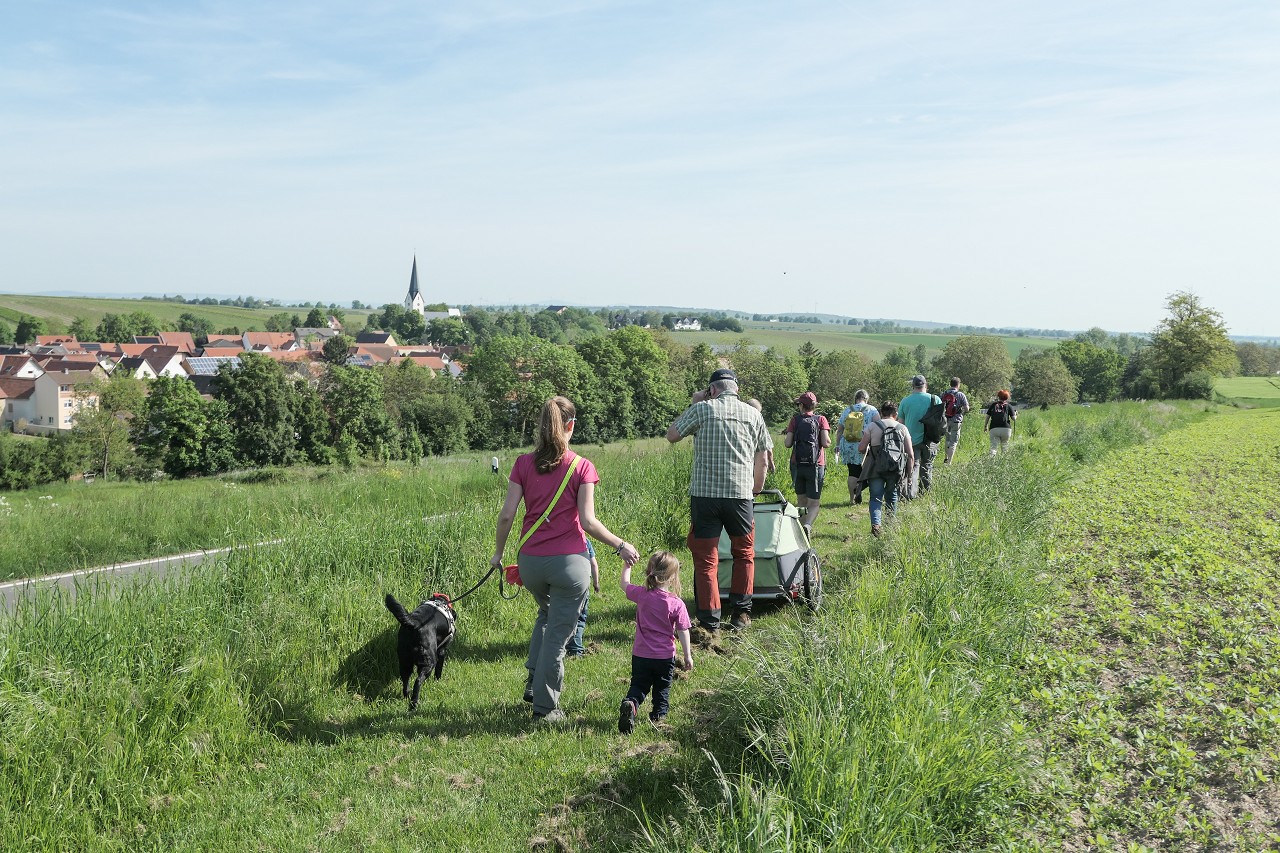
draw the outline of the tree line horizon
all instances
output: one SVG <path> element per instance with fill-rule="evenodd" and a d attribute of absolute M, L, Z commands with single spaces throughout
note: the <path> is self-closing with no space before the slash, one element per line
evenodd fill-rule
<path fill-rule="evenodd" d="M 601 316 L 578 308 L 540 314 L 479 312 L 448 320 L 465 326 L 475 342 L 462 378 L 435 375 L 410 361 L 368 368 L 345 365 L 346 346 L 334 346 L 319 365 L 277 362 L 255 353 L 242 353 L 239 368 L 225 364 L 215 379 L 213 399 L 204 399 L 187 379 L 162 378 L 148 382 L 117 374 L 91 388 L 99 406 L 84 410 L 71 430 L 42 441 L 21 441 L 0 434 L 0 489 L 21 489 L 86 473 L 146 480 L 299 464 L 352 466 L 362 461 L 414 460 L 472 450 L 496 451 L 530 444 L 541 403 L 557 393 L 572 399 L 578 408 L 577 442 L 596 443 L 660 436 L 716 367 L 728 363 L 738 374 L 742 397 L 760 399 L 767 422 L 781 423 L 802 391 L 814 391 L 822 412 L 833 419 L 861 388 L 875 401 L 902 398 L 914 373 L 924 374 L 936 391 L 957 375 L 976 408 L 1007 387 L 1019 403 L 1043 406 L 1118 399 L 1211 398 L 1215 379 L 1248 370 L 1264 376 L 1280 371 L 1280 347 L 1231 342 L 1221 316 L 1193 293 L 1179 292 L 1167 297 L 1167 317 L 1146 337 L 1090 329 L 1045 350 L 1024 349 L 1014 361 L 999 336 L 978 334 L 955 336 L 931 359 L 925 345 L 895 348 L 877 361 L 852 350 L 821 351 L 809 341 L 792 352 L 773 347 L 758 350 L 747 337 L 720 354 L 705 343 L 686 345 L 667 329 L 627 322 L 608 330 Z M 377 320 L 394 326 L 417 314 L 389 304 Z"/>

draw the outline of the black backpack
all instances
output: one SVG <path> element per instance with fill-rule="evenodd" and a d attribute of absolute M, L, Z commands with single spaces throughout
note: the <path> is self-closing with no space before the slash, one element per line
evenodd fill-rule
<path fill-rule="evenodd" d="M 924 442 L 929 443 L 935 443 L 941 440 L 946 434 L 946 425 L 945 404 L 937 396 L 933 396 L 931 404 L 924 414 L 919 419 L 924 428 Z"/>
<path fill-rule="evenodd" d="M 808 465 L 816 465 L 819 458 L 819 416 L 815 413 L 807 415 L 796 415 L 793 420 L 793 446 L 792 461 L 797 464 Z"/>
<path fill-rule="evenodd" d="M 993 403 L 989 411 L 991 419 L 990 427 L 995 428 L 1007 428 L 1011 426 L 1013 420 L 1016 416 L 1016 412 L 1012 408 L 1011 404 L 1003 401 L 998 401 Z"/>
<path fill-rule="evenodd" d="M 875 461 L 872 471 L 872 476 L 886 480 L 896 480 L 900 478 L 905 469 L 907 455 L 906 444 L 910 440 L 909 435 L 900 423 L 892 427 L 888 427 L 881 423 L 882 437 L 881 444 L 876 448 Z"/>

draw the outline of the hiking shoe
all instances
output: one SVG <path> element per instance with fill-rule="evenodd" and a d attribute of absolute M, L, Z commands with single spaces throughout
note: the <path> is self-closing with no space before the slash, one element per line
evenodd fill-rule
<path fill-rule="evenodd" d="M 631 734 L 634 730 L 638 710 L 636 702 L 629 698 L 623 700 L 620 706 L 618 728 L 620 733 L 625 734 Z"/>
<path fill-rule="evenodd" d="M 730 629 L 734 631 L 744 631 L 750 627 L 751 623 L 751 619 L 749 613 L 742 611 L 735 612 L 730 622 Z"/>
<path fill-rule="evenodd" d="M 523 695 L 523 701 L 531 704 L 534 700 L 533 689 L 533 675 L 531 672 L 526 680 Z"/>
<path fill-rule="evenodd" d="M 871 532 L 874 537 L 879 537 L 881 534 L 881 525 L 871 525 Z"/>
<path fill-rule="evenodd" d="M 544 714 L 534 713 L 533 718 L 536 723 L 549 724 L 556 724 L 565 722 L 567 717 L 563 710 L 556 708 Z"/>

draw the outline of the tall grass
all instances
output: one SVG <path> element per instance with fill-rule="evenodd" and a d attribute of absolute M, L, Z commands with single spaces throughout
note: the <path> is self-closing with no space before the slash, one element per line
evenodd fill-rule
<path fill-rule="evenodd" d="M 984 845 L 988 833 L 1019 801 L 1031 771 L 1010 700 L 1015 670 L 1034 629 L 1033 613 L 1047 602 L 1052 590 L 1042 573 L 1047 516 L 1078 460 L 1094 460 L 1192 418 L 1192 410 L 1154 404 L 1025 414 L 1015 452 L 994 459 L 983 456 L 944 472 L 927 498 L 907 504 L 880 543 L 859 542 L 828 558 L 827 582 L 841 588 L 813 620 L 791 623 L 751 646 L 747 665 L 736 666 L 709 707 L 709 728 L 723 734 L 715 753 L 715 785 L 687 784 L 688 820 L 649 819 L 644 842 L 650 850 L 902 850 L 971 849 Z M 972 429 L 960 456 L 980 451 L 981 432 Z"/>
<path fill-rule="evenodd" d="M 1137 406 L 1027 414 L 1011 453 L 995 460 L 980 456 L 982 433 L 967 431 L 959 465 L 943 470 L 931 496 L 906 507 L 883 539 L 874 542 L 830 505 L 819 522 L 829 601 L 815 618 L 784 610 L 759 619 L 752 639 L 728 656 L 701 655 L 692 683 L 678 685 L 670 734 L 641 734 L 625 751 L 608 738 L 629 659 L 632 608 L 616 594 L 595 599 L 589 632 L 603 647 L 578 666 L 570 712 L 583 720 L 564 733 L 531 738 L 519 688 L 530 613 L 527 599 L 507 603 L 488 591 L 463 601 L 457 665 L 446 672 L 446 689 L 428 689 L 428 712 L 406 717 L 393 679 L 394 629 L 379 600 L 384 591 L 408 601 L 437 589 L 456 595 L 485 571 L 501 489 L 490 473 L 458 474 L 447 464 L 291 485 L 307 496 L 280 518 L 280 544 L 262 546 L 250 518 L 237 528 L 235 551 L 186 575 L 99 588 L 92 580 L 73 601 L 43 591 L 0 622 L 0 841 L 2 849 L 323 848 L 403 849 L 446 838 L 459 849 L 516 849 L 550 827 L 574 826 L 601 847 L 704 850 L 961 849 L 978 846 L 1020 795 L 1028 768 L 1007 700 L 1010 675 L 1027 640 L 1029 615 L 1048 595 L 1040 564 L 1044 512 L 1076 466 L 1062 436 L 1090 434 L 1096 453 L 1193 416 L 1185 408 Z M 602 470 L 598 512 L 608 526 L 643 549 L 680 547 L 685 534 L 689 448 L 639 442 L 586 451 Z"/>
<path fill-rule="evenodd" d="M 457 596 L 486 572 L 501 493 L 488 469 L 473 490 L 444 463 L 432 470 L 376 472 L 348 481 L 328 504 L 316 492 L 280 530 L 281 544 L 253 545 L 257 530 L 226 556 L 182 576 L 139 580 L 116 587 L 87 580 L 72 601 L 49 589 L 26 598 L 0 625 L 0 789 L 0 849 L 135 849 L 184 832 L 182 801 L 192 790 L 238 773 L 255 757 L 290 743 L 335 744 L 375 723 L 361 707 L 364 698 L 393 696 L 394 627 L 379 600 L 385 591 L 412 602 L 437 589 Z M 668 545 L 681 504 L 672 502 L 670 488 L 688 464 L 687 451 L 653 456 L 654 442 L 587 450 L 607 474 L 597 511 L 620 535 L 652 547 Z M 465 640 L 459 654 L 479 655 L 474 677 L 482 697 L 495 694 L 489 648 L 513 681 L 507 693 L 518 697 L 518 665 L 531 619 L 527 599 L 509 603 L 488 592 L 469 597 L 461 607 Z"/>

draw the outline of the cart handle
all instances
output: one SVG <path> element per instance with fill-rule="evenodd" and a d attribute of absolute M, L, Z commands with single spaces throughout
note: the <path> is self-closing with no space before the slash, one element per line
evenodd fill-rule
<path fill-rule="evenodd" d="M 770 495 L 775 496 L 780 502 L 784 504 L 788 503 L 784 494 L 778 489 L 763 489 L 758 494 L 759 496 Z"/>

